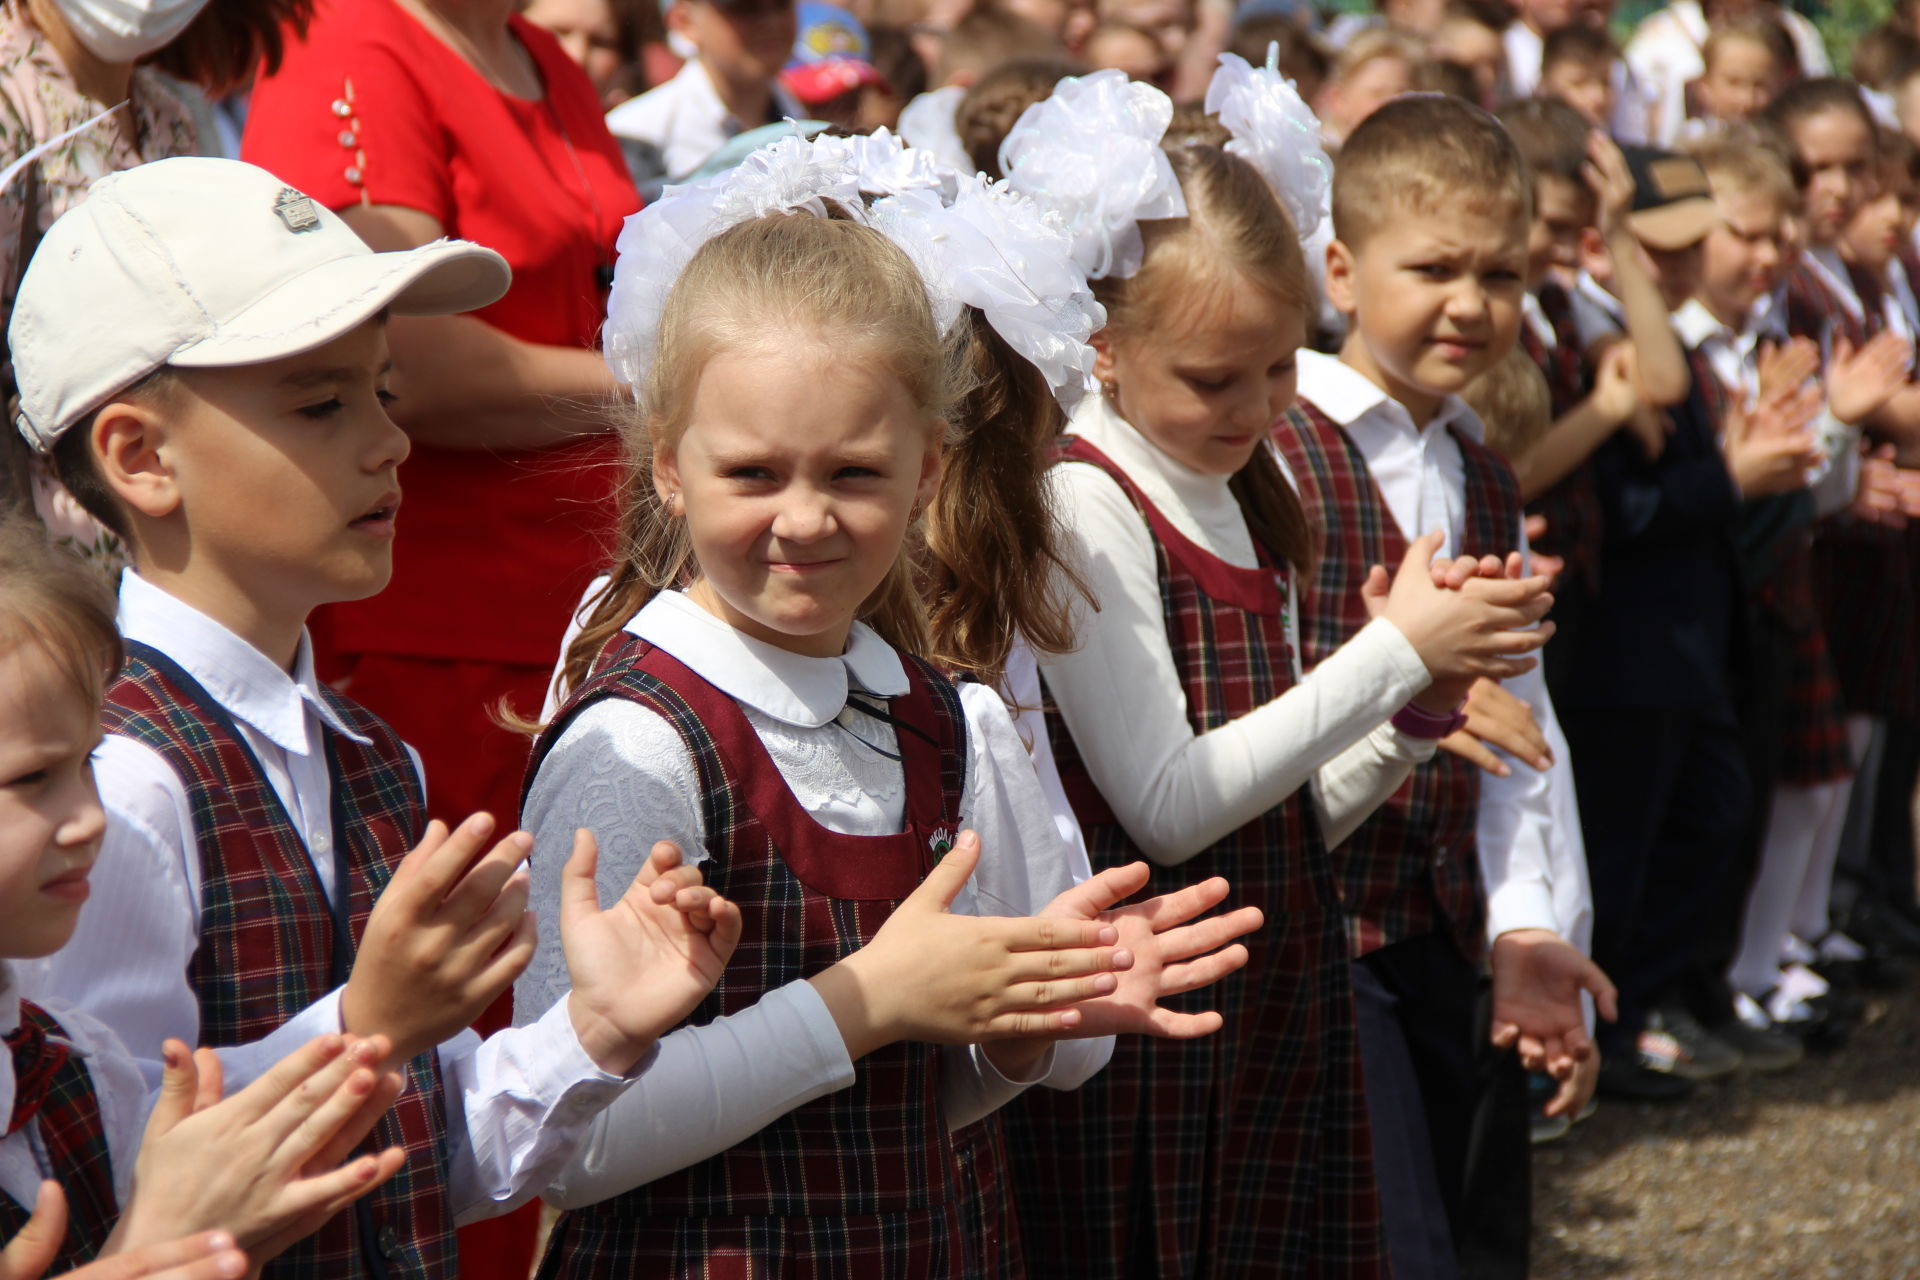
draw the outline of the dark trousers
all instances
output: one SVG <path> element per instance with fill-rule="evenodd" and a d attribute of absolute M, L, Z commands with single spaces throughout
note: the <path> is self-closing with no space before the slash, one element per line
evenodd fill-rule
<path fill-rule="evenodd" d="M 1395 1280 L 1462 1277 L 1466 1280 L 1523 1280 L 1527 1273 L 1530 1220 L 1530 1152 L 1525 1078 L 1512 1051 L 1496 1052 L 1487 1041 L 1491 1002 L 1486 982 L 1443 934 L 1431 934 L 1377 950 L 1353 964 L 1358 1029 L 1388 1252 Z"/>
<path fill-rule="evenodd" d="M 1605 1052 L 1628 1053 L 1651 1008 L 1667 999 L 1690 998 L 1708 967 L 1701 949 L 1733 888 L 1729 882 L 1743 828 L 1750 815 L 1750 786 L 1740 734 L 1729 711 L 1593 710 L 1572 707 L 1560 715 L 1572 751 L 1594 903 L 1594 958 L 1619 988 L 1620 1020 L 1599 1026 L 1598 1036 Z"/>

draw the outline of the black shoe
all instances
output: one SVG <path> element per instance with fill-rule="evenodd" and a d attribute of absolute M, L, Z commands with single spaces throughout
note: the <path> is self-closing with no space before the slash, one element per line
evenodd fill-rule
<path fill-rule="evenodd" d="M 1598 1075 L 1596 1093 L 1607 1097 L 1646 1102 L 1678 1102 L 1693 1095 L 1697 1087 L 1693 1081 L 1645 1066 L 1632 1057 L 1603 1059 Z"/>
<path fill-rule="evenodd" d="M 1642 1065 L 1693 1080 L 1711 1080 L 1731 1074 L 1742 1066 L 1742 1057 L 1738 1050 L 1708 1031 L 1687 1009 L 1676 1005 L 1653 1010 L 1637 1040 L 1637 1047 Z"/>
<path fill-rule="evenodd" d="M 1732 1021 L 1711 1028 L 1713 1035 L 1739 1052 L 1746 1069 L 1757 1074 L 1767 1074 L 1784 1070 L 1798 1064 L 1804 1057 L 1805 1049 L 1800 1039 L 1769 1027 L 1754 1027 L 1736 1016 Z"/>

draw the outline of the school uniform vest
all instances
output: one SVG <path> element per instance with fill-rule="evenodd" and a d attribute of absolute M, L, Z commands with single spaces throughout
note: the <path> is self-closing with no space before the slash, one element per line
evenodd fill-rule
<path fill-rule="evenodd" d="M 1547 530 L 1533 545 L 1537 551 L 1561 558 L 1566 564 L 1554 589 L 1563 597 L 1574 591 L 1590 596 L 1599 589 L 1601 553 L 1605 534 L 1604 514 L 1597 490 L 1591 459 L 1583 459 L 1578 466 L 1527 505 L 1527 512 L 1544 517 Z M 1520 326 L 1521 347 L 1547 377 L 1555 420 L 1573 408 L 1586 394 L 1584 359 L 1570 297 L 1560 285 L 1544 284 L 1536 295 L 1556 338 L 1553 347 L 1545 346 L 1528 323 Z M 1563 619 L 1570 610 L 1560 609 Z"/>
<path fill-rule="evenodd" d="M 554 1229 L 538 1275 L 549 1280 L 626 1280 L 632 1277 L 835 1277 L 939 1280 L 964 1274 L 968 1266 L 956 1163 L 939 1100 L 941 1060 L 935 1045 L 896 1042 L 860 1060 L 855 1085 L 796 1108 L 729 1150 L 589 1208 L 563 1213 Z M 745 1010 L 774 988 L 818 974 L 867 944 L 945 852 L 957 831 L 966 757 L 965 723 L 955 690 L 929 666 L 903 654 L 910 691 L 890 700 L 906 782 L 907 828 L 897 835 L 857 836 L 829 831 L 802 808 L 737 703 L 664 650 L 625 633 L 615 637 L 536 743 L 527 782 L 578 711 L 604 698 L 624 699 L 652 711 L 677 730 L 697 768 L 708 861 L 701 865 L 706 882 L 741 908 L 746 927 L 731 962 L 687 1023 L 702 1024 Z"/>
<path fill-rule="evenodd" d="M 1920 635 L 1913 567 L 1920 562 L 1920 531 L 1889 529 L 1842 512 L 1821 522 L 1814 539 L 1811 576 L 1833 664 L 1849 711 L 1876 716 L 1920 715 L 1920 686 L 1914 670 Z M 1787 326 L 1791 335 L 1808 337 L 1826 350 L 1831 338 L 1845 336 L 1857 349 L 1884 325 L 1876 310 L 1856 318 L 1827 279 L 1802 257 L 1786 276 Z"/>
<path fill-rule="evenodd" d="M 1448 752 L 1440 752 L 1415 768 L 1408 780 L 1341 845 L 1342 879 L 1354 956 L 1435 931 L 1448 930 L 1463 956 L 1476 963 L 1485 951 L 1485 899 L 1479 880 L 1476 832 L 1480 795 L 1478 767 Z M 1324 533 L 1316 572 L 1301 590 L 1303 663 L 1311 671 L 1369 622 L 1360 589 L 1371 565 L 1399 566 L 1408 546 L 1360 451 L 1339 426 L 1304 399 L 1283 417 L 1273 436 L 1292 473 L 1309 521 Z M 1521 507 L 1517 485 L 1507 465 L 1484 446 L 1455 431 L 1465 468 L 1464 538 L 1456 554 L 1503 555 L 1519 544 Z"/>
<path fill-rule="evenodd" d="M 1143 896 L 1167 893 L 1222 874 L 1232 882 L 1232 905 L 1260 907 L 1267 923 L 1244 941 L 1251 956 L 1243 970 L 1206 989 L 1162 1000 L 1169 1009 L 1222 1013 L 1222 1031 L 1191 1042 L 1120 1036 L 1108 1068 L 1074 1092 L 1031 1090 L 1005 1109 L 1021 1234 L 1034 1277 L 1346 1278 L 1385 1273 L 1338 882 L 1304 788 L 1178 867 L 1154 866 Z M 1119 467 L 1085 440 L 1065 438 L 1060 456 L 1099 467 L 1123 489 L 1152 534 L 1168 640 L 1194 732 L 1207 732 L 1273 701 L 1292 685 L 1285 562 L 1257 543 L 1258 568 L 1233 566 L 1188 540 Z M 1144 858 L 1093 784 L 1066 724 L 1050 709 L 1047 724 L 1060 773 L 1097 870 Z"/>
<path fill-rule="evenodd" d="M 334 865 L 343 907 L 337 913 L 329 903 L 300 834 L 230 716 L 183 669 L 149 645 L 130 644 L 128 661 L 107 693 L 103 728 L 152 748 L 173 768 L 188 793 L 201 868 L 200 941 L 188 974 L 200 1007 L 202 1042 L 215 1048 L 257 1041 L 346 980 L 370 911 L 401 859 L 425 831 L 425 808 L 419 777 L 402 742 L 384 722 L 345 698 L 323 691 L 329 707 L 370 745 L 324 731 L 332 785 Z M 275 1280 L 334 1280 L 356 1276 L 425 1280 L 458 1275 L 457 1255 L 445 1192 L 447 1168 L 445 1103 L 432 1050 L 407 1063 L 405 1089 L 362 1149 L 405 1146 L 409 1159 L 391 1181 L 267 1264 L 264 1275 Z"/>
<path fill-rule="evenodd" d="M 68 1204 L 65 1237 L 47 1274 L 62 1275 L 96 1259 L 119 1216 L 110 1151 L 93 1083 L 82 1056 L 68 1052 L 48 1081 L 44 1098 L 29 1124 L 37 1133 L 47 1175 L 60 1184 Z M 22 1000 L 20 1007 L 20 1030 L 8 1038 L 10 1048 L 16 1042 L 16 1089 L 23 1088 L 31 1074 L 20 1060 L 31 1045 L 43 1056 L 48 1040 L 64 1041 L 66 1035 L 57 1021 L 38 1005 Z M 0 1244 L 12 1239 L 27 1223 L 33 1209 L 0 1192 Z"/>

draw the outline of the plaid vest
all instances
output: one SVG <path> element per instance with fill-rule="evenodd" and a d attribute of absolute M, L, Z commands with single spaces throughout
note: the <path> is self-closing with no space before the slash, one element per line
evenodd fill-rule
<path fill-rule="evenodd" d="M 68 1218 L 64 1240 L 49 1272 L 58 1276 L 95 1260 L 119 1216 L 110 1152 L 94 1087 L 82 1056 L 74 1052 L 55 1075 L 45 1101 L 29 1126 L 36 1134 L 45 1160 L 45 1175 L 60 1183 L 66 1197 Z M 32 1210 L 0 1192 L 0 1244 L 12 1239 L 28 1222 Z M 58 1022 L 36 1004 L 23 1000 L 19 1008 L 22 1023 L 31 1022 L 48 1038 L 64 1039 L 66 1034 Z"/>
<path fill-rule="evenodd" d="M 419 778 L 400 738 L 383 722 L 352 702 L 326 691 L 327 703 L 369 746 L 327 731 L 336 883 L 348 895 L 346 910 L 336 915 L 319 883 L 304 841 L 229 715 L 177 664 L 149 646 L 130 643 L 128 662 L 107 692 L 103 728 L 152 748 L 173 768 L 189 795 L 202 876 L 201 939 L 188 974 L 201 1008 L 200 1040 L 216 1048 L 259 1040 L 347 979 L 368 914 L 399 862 L 424 831 L 425 809 Z M 370 1136 L 364 1151 L 404 1145 L 410 1157 L 394 1179 L 267 1264 L 264 1275 L 275 1280 L 331 1280 L 358 1275 L 413 1280 L 456 1276 L 457 1256 L 445 1194 L 447 1163 L 445 1105 L 434 1053 L 427 1050 L 407 1064 L 405 1090 Z"/>
<path fill-rule="evenodd" d="M 1562 594 L 1576 590 L 1590 596 L 1598 593 L 1606 521 L 1597 488 L 1591 459 L 1586 459 L 1526 506 L 1528 513 L 1544 517 L 1547 529 L 1532 546 L 1544 554 L 1560 557 L 1566 565 L 1554 589 Z M 1565 288 L 1550 282 L 1541 286 L 1536 295 L 1556 337 L 1552 349 L 1545 347 L 1528 324 L 1520 325 L 1521 347 L 1546 375 L 1552 398 L 1552 412 L 1556 419 L 1574 407 L 1588 393 L 1584 356 L 1570 298 Z"/>
<path fill-rule="evenodd" d="M 1862 521 L 1842 512 L 1821 522 L 1815 531 L 1812 574 L 1815 595 L 1826 629 L 1833 665 L 1850 711 L 1872 715 L 1910 717 L 1920 713 L 1920 683 L 1914 675 L 1916 648 L 1920 648 L 1920 608 L 1913 575 L 1919 534 Z M 1829 281 L 1802 257 L 1787 276 L 1787 323 L 1790 334 L 1810 338 L 1827 351 L 1829 336 L 1846 336 L 1857 348 L 1885 324 L 1878 307 L 1855 319 Z"/>
<path fill-rule="evenodd" d="M 926 1043 L 895 1043 L 861 1059 L 855 1085 L 796 1108 L 729 1150 L 595 1206 L 561 1215 L 538 1274 L 568 1280 L 625 1280 L 629 1277 L 950 1277 L 962 1274 L 967 1256 L 956 1162 L 939 1101 L 940 1050 Z M 566 702 L 535 744 L 528 781 L 579 710 L 606 697 L 628 700 L 662 717 L 678 731 L 697 768 L 709 861 L 701 865 L 707 882 L 740 907 L 746 924 L 733 960 L 687 1024 L 703 1024 L 746 1010 L 769 991 L 823 971 L 865 945 L 932 868 L 957 829 L 966 757 L 965 721 L 953 686 L 925 662 L 903 655 L 910 691 L 891 700 L 906 783 L 907 828 L 900 834 L 864 837 L 832 833 L 802 808 L 738 705 L 667 652 L 622 632 L 602 652 L 593 674 Z"/>
<path fill-rule="evenodd" d="M 1422 766 L 1342 846 L 1342 871 L 1354 955 L 1446 928 L 1464 956 L 1476 962 L 1484 952 L 1485 900 L 1479 881 L 1476 835 L 1480 790 L 1478 768 L 1443 750 Z M 1303 398 L 1278 423 L 1273 436 L 1291 471 L 1310 520 L 1323 534 L 1318 571 L 1301 593 L 1303 662 L 1311 671 L 1369 622 L 1360 589 L 1372 564 L 1398 567 L 1408 544 L 1373 479 L 1364 456 L 1338 425 Z M 1465 535 L 1455 554 L 1502 555 L 1518 545 L 1521 508 L 1517 485 L 1507 464 L 1482 445 L 1454 432 L 1465 466 Z"/>
<path fill-rule="evenodd" d="M 1107 1068 L 1076 1091 L 1030 1090 L 1006 1109 L 1027 1270 L 1036 1277 L 1147 1275 L 1228 1278 L 1377 1277 L 1384 1273 L 1370 1135 L 1362 1095 L 1342 903 L 1337 878 L 1304 788 L 1177 867 L 1153 865 L 1143 896 L 1168 893 L 1222 874 L 1232 883 L 1231 905 L 1259 907 L 1267 924 L 1245 939 L 1250 960 L 1241 971 L 1208 988 L 1161 1001 L 1180 1011 L 1218 1010 L 1225 1024 L 1216 1035 L 1184 1041 L 1122 1035 Z M 1153 539 L 1167 639 L 1193 731 L 1208 732 L 1274 701 L 1293 685 L 1286 564 L 1256 542 L 1257 568 L 1231 565 L 1186 538 L 1119 467 L 1084 439 L 1063 439 L 1059 456 L 1106 472 L 1138 510 Z M 1048 711 L 1050 741 L 1096 869 L 1140 861 L 1143 856 L 1100 795 L 1062 718 Z"/>

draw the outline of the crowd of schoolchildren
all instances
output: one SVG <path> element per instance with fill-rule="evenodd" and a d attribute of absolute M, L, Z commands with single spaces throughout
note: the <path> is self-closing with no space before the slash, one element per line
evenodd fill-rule
<path fill-rule="evenodd" d="M 668 0 L 0 0 L 0 276 L 11 400 L 0 552 L 0 1278 L 844 1277 L 1519 1277 L 1528 1273 L 1531 1144 L 1560 1139 L 1604 1097 L 1683 1104 L 1703 1083 L 1845 1049 L 1868 987 L 1898 984 L 1920 944 L 1911 806 L 1920 769 L 1920 239 L 1920 14 L 1899 8 L 1837 79 L 1810 19 L 1766 0 L 1674 0 L 1616 43 L 1606 0 L 1395 0 L 1334 16 L 1297 0 Z"/>

